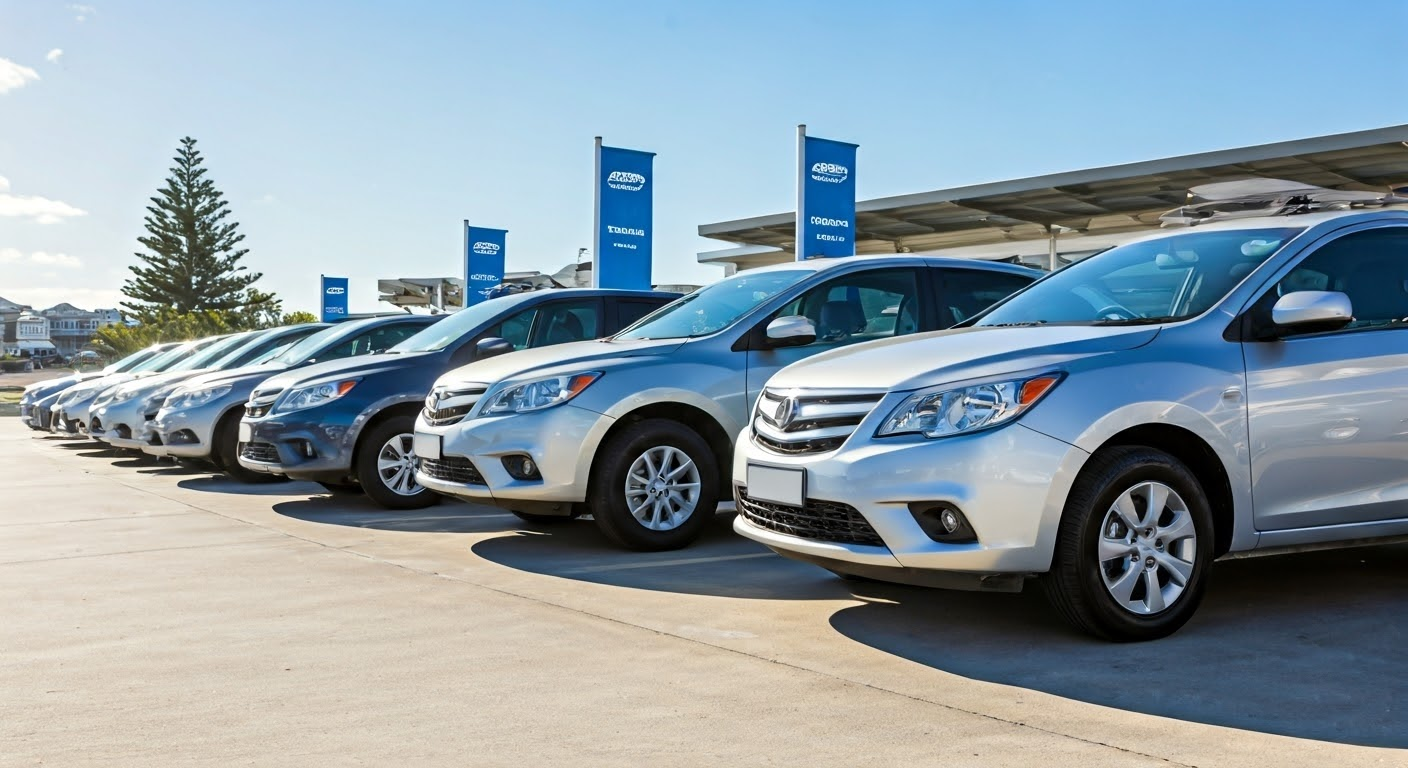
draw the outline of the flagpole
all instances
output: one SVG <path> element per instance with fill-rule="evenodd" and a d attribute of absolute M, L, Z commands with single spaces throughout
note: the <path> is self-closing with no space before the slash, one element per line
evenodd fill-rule
<path fill-rule="evenodd" d="M 804 237 L 805 226 L 804 221 L 806 180 L 807 170 L 805 166 L 805 150 L 806 124 L 798 124 L 797 130 L 796 219 L 794 237 L 794 249 L 797 261 L 806 260 Z"/>
<path fill-rule="evenodd" d="M 601 161 L 602 137 L 597 135 L 594 139 L 595 146 L 594 159 L 594 200 L 592 246 L 593 265 L 591 287 L 600 288 L 601 260 Z"/>

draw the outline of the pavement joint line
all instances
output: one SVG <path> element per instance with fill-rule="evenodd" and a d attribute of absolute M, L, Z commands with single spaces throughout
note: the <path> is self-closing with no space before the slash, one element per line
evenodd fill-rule
<path fill-rule="evenodd" d="M 0 567 L 13 565 L 34 564 L 80 559 L 108 557 L 171 551 L 202 549 L 246 545 L 265 542 L 257 540 L 249 541 L 214 543 L 135 550 L 82 554 L 28 560 L 10 561 L 0 561 Z"/>
<path fill-rule="evenodd" d="M 154 490 L 126 483 L 116 475 L 111 475 L 113 482 L 130 489 L 149 494 L 230 520 L 311 544 L 332 552 L 340 552 L 412 573 L 436 577 L 547 607 L 555 608 L 620 626 L 635 629 L 806 673 L 844 684 L 854 685 L 921 703 L 1015 727 L 1028 729 L 1056 737 L 1150 759 L 1181 768 L 1200 768 L 1195 764 L 1178 762 L 1172 759 L 1058 731 L 1032 724 L 925 698 L 868 682 L 852 679 L 792 662 L 760 655 L 695 638 L 641 625 L 581 608 L 476 582 L 462 577 L 414 567 L 351 549 L 355 544 L 339 547 L 162 494 Z"/>
<path fill-rule="evenodd" d="M 27 526 L 56 525 L 73 523 L 102 522 L 116 520 L 128 520 L 154 518 L 198 514 L 201 510 L 192 509 L 180 512 L 158 513 L 139 515 L 123 515 L 108 517 L 85 518 L 70 520 L 0 523 L 0 528 Z"/>

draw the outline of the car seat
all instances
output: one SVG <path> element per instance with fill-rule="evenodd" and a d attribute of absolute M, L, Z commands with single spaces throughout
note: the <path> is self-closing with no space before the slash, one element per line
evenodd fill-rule
<path fill-rule="evenodd" d="M 864 327 L 864 317 L 855 304 L 846 300 L 826 301 L 820 308 L 817 336 L 820 341 L 841 341 Z"/>
<path fill-rule="evenodd" d="M 585 331 L 581 320 L 574 314 L 570 312 L 565 312 L 555 316 L 549 326 L 547 331 L 544 335 L 544 345 L 550 345 L 583 340 L 585 336 Z"/>

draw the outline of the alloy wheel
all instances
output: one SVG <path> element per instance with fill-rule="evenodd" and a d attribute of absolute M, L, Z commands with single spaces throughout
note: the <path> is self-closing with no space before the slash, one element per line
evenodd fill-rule
<path fill-rule="evenodd" d="M 677 528 L 690 518 L 698 505 L 701 485 L 699 470 L 694 461 L 682 451 L 671 446 L 658 446 L 647 450 L 634 461 L 628 470 L 624 488 L 626 505 L 633 517 L 645 528 L 656 531 L 669 531 Z"/>
<path fill-rule="evenodd" d="M 415 456 L 413 448 L 413 436 L 409 434 L 399 434 L 391 437 L 381 448 L 378 454 L 377 469 L 382 485 L 400 496 L 412 496 L 420 492 L 421 488 L 415 480 Z"/>
<path fill-rule="evenodd" d="M 1157 615 L 1176 603 L 1183 595 L 1193 575 L 1197 551 L 1197 535 L 1192 516 L 1185 501 L 1174 489 L 1160 482 L 1143 482 L 1119 494 L 1102 521 L 1098 546 L 1098 556 L 1101 578 L 1107 590 L 1121 608 L 1137 615 Z"/>

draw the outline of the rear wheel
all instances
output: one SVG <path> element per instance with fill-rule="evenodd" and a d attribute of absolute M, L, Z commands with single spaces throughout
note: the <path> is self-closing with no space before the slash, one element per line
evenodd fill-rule
<path fill-rule="evenodd" d="M 1067 501 L 1060 526 L 1052 569 L 1041 578 L 1049 599 L 1063 617 L 1078 628 L 1105 639 L 1123 642 L 1157 639 L 1173 633 L 1191 618 L 1204 593 L 1212 558 L 1213 530 L 1210 504 L 1198 480 L 1181 462 L 1166 453 L 1146 447 L 1116 447 L 1096 454 L 1079 477 Z"/>
<path fill-rule="evenodd" d="M 369 497 L 383 507 L 393 509 L 415 509 L 428 507 L 438 502 L 440 496 L 418 484 L 415 479 L 415 456 L 413 448 L 414 416 L 407 414 L 397 414 L 377 424 L 360 437 L 355 466 L 358 482 Z"/>
<path fill-rule="evenodd" d="M 714 516 L 718 499 L 719 475 L 715 457 L 707 442 L 689 427 L 667 419 L 647 419 L 630 426 L 613 436 L 598 452 L 599 459 L 593 470 L 590 504 L 593 517 L 601 531 L 619 545 L 639 551 L 657 551 L 683 548 L 697 539 Z"/>
<path fill-rule="evenodd" d="M 287 481 L 285 477 L 246 469 L 238 463 L 239 448 L 238 441 L 238 425 L 244 414 L 242 405 L 223 416 L 214 433 L 211 458 L 217 466 L 232 478 L 239 482 L 249 484 L 264 484 Z"/>

